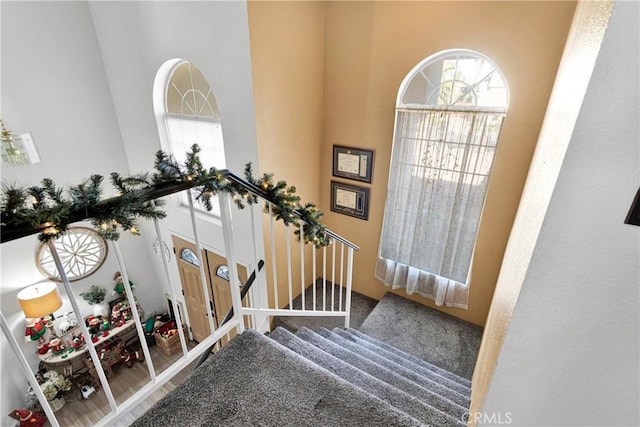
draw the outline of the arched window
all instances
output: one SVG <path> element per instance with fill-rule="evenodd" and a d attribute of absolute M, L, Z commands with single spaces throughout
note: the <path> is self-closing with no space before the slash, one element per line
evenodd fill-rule
<path fill-rule="evenodd" d="M 200 262 L 196 254 L 191 250 L 187 248 L 186 248 L 181 251 L 180 256 L 181 259 L 191 264 L 196 267 L 200 267 Z"/>
<path fill-rule="evenodd" d="M 158 72 L 154 84 L 154 104 L 160 135 L 165 149 L 172 154 L 179 163 L 183 164 L 186 158 L 186 153 L 194 143 L 199 145 L 201 149 L 200 158 L 205 167 L 215 167 L 222 170 L 226 166 L 221 118 L 214 93 L 201 71 L 194 64 L 178 58 L 165 62 Z M 218 203 L 215 198 L 212 202 L 212 211 L 207 211 L 201 204 L 194 202 L 194 207 L 198 210 L 209 213 L 216 216 L 220 215 Z M 188 204 L 186 194 L 179 193 L 180 202 L 184 205 Z"/>
<path fill-rule="evenodd" d="M 221 265 L 216 268 L 216 276 L 217 276 L 224 280 L 229 281 L 230 281 L 229 275 L 229 271 L 228 266 L 224 265 Z"/>
<path fill-rule="evenodd" d="M 508 104 L 508 89 L 502 73 L 489 59 L 478 53 L 466 50 L 448 50 L 429 57 L 411 71 L 401 85 L 397 100 L 395 129 L 383 226 L 376 269 L 376 277 L 392 288 L 405 288 L 410 295 L 415 292 L 435 300 L 436 304 L 467 308 L 469 277 L 476 238 L 496 148 Z"/>

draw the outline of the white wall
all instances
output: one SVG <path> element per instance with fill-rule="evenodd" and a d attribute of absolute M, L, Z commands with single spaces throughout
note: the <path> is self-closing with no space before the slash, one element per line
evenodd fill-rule
<path fill-rule="evenodd" d="M 38 164 L 20 167 L 2 167 L 2 183 L 13 182 L 23 186 L 38 184 L 42 178 L 49 177 L 62 186 L 75 185 L 95 173 L 107 176 L 112 170 L 128 174 L 128 167 L 99 49 L 87 5 L 83 2 L 54 3 L 50 2 L 2 2 L 2 117 L 10 129 L 32 131 L 42 160 Z M 34 263 L 34 253 L 38 242 L 36 235 L 2 245 L 1 261 L 2 297 L 2 310 L 20 341 L 24 331 L 24 319 L 16 300 L 18 290 L 33 283 L 43 280 Z M 2 336 L 1 392 L 2 400 L 0 410 L 2 417 L 14 408 L 23 406 L 27 382 Z M 113 274 L 118 270 L 114 256 L 110 255 L 100 272 L 73 284 L 78 294 L 94 283 L 109 287 Z M 143 290 L 145 281 L 143 274 L 150 264 L 144 254 L 129 274 Z M 141 252 L 142 239 L 123 239 L 121 245 L 124 253 Z M 35 346 L 25 344 L 24 348 L 36 368 Z M 81 305 L 88 313 L 92 309 L 82 301 Z M 67 303 L 58 313 L 71 310 Z"/>
<path fill-rule="evenodd" d="M 151 171 L 156 150 L 161 149 L 152 106 L 152 86 L 157 69 L 167 58 L 180 57 L 193 61 L 203 72 L 214 89 L 222 115 L 228 166 L 239 173 L 247 160 L 257 164 L 247 17 L 245 2 L 12 2 L 2 1 L 1 5 L 2 33 L 2 116 L 11 129 L 32 131 L 43 161 L 39 164 L 17 168 L 2 167 L 2 181 L 31 185 L 48 176 L 61 185 L 75 185 L 95 172 L 107 176 L 113 171 L 125 174 Z M 159 259 L 152 251 L 153 229 L 146 223 L 142 237 L 123 236 L 119 242 L 125 259 L 129 275 L 136 285 L 136 294 L 147 312 L 161 308 L 167 285 Z M 1 245 L 2 309 L 18 339 L 24 332 L 24 322 L 16 300 L 17 290 L 42 279 L 32 260 L 37 241 L 36 236 Z M 3 336 L 0 340 L 2 348 L 0 415 L 24 405 L 26 382 Z M 72 285 L 80 293 L 94 283 L 109 286 L 117 266 L 112 252 L 100 272 Z M 220 226 L 200 221 L 204 245 L 219 252 L 224 250 Z M 185 210 L 180 210 L 161 223 L 164 230 L 192 236 Z M 25 344 L 25 351 L 30 355 L 36 368 L 35 347 Z M 247 212 L 235 213 L 245 221 L 249 219 Z M 250 227 L 240 227 L 247 235 Z M 165 233 L 165 239 L 171 247 L 169 235 Z M 172 276 L 177 280 L 177 269 Z"/>
<path fill-rule="evenodd" d="M 617 2 L 585 99 L 514 313 L 483 409 L 488 424 L 498 424 L 499 416 L 517 426 L 559 425 L 639 425 L 639 359 L 640 319 L 639 315 L 640 253 L 640 228 L 622 223 L 640 182 L 639 165 L 640 156 L 638 119 L 639 115 L 639 4 L 635 2 Z"/>
<path fill-rule="evenodd" d="M 161 143 L 152 104 L 153 83 L 160 66 L 169 59 L 182 58 L 191 61 L 201 70 L 214 92 L 221 113 L 227 168 L 241 176 L 245 163 L 253 162 L 255 172 L 259 171 L 257 153 L 247 14 L 245 2 L 143 2 L 90 2 L 90 8 L 103 57 L 115 108 L 131 171 L 152 171 L 155 152 L 160 149 L 168 150 Z M 193 240 L 193 233 L 187 209 L 178 207 L 175 197 L 167 199 L 169 216 L 160 223 L 164 239 L 171 248 L 171 233 Z M 219 222 L 203 221 L 199 214 L 198 229 L 203 246 L 220 254 L 225 254 L 223 238 Z M 251 233 L 249 210 L 241 211 L 233 209 L 234 219 L 241 221 L 236 228 L 239 236 L 241 262 L 250 266 L 253 249 L 249 244 Z M 170 268 L 173 283 L 180 283 L 176 268 Z M 161 272 L 160 259 L 155 257 L 156 267 Z M 147 227 L 145 233 L 153 234 L 151 227 Z M 260 219 L 254 222 L 260 227 Z"/>

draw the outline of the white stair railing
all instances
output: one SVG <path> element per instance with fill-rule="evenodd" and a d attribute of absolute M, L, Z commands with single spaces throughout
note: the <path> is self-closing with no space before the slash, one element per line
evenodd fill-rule
<path fill-rule="evenodd" d="M 185 335 L 180 316 L 176 317 L 182 352 L 181 356 L 162 372 L 158 372 L 154 366 L 129 282 L 126 265 L 116 240 L 112 244 L 132 311 L 137 335 L 144 354 L 150 380 L 129 397 L 119 402 L 114 395 L 90 334 L 84 323 L 77 300 L 54 245 L 50 242 L 49 247 L 68 297 L 77 317 L 80 328 L 109 406 L 103 418 L 93 425 L 100 426 L 113 425 L 178 373 L 205 354 L 233 329 L 240 333 L 244 328 L 243 316 L 250 316 L 249 324 L 257 329 L 273 316 L 340 316 L 345 318 L 345 327 L 349 327 L 353 263 L 353 253 L 360 248 L 329 230 L 323 231 L 330 244 L 323 246 L 306 245 L 303 238 L 298 243 L 300 278 L 293 277 L 295 258 L 292 225 L 283 225 L 275 220 L 273 205 L 259 189 L 225 171 L 226 177 L 253 194 L 266 204 L 270 232 L 266 244 L 260 228 L 252 218 L 253 254 L 253 267 L 257 277 L 253 291 L 246 297 L 244 307 L 238 286 L 230 286 L 234 313 L 226 324 L 217 327 L 210 321 L 211 335 L 189 350 L 187 343 L 189 337 Z M 0 326 L 46 414 L 51 425 L 55 427 L 60 425 L 53 410 L 38 385 L 30 363 L 6 320 L 4 313 L 0 312 Z M 232 196 L 222 191 L 219 198 L 221 206 L 223 233 L 231 283 L 240 283 L 237 268 L 238 257 L 232 210 Z M 174 313 L 180 313 L 177 303 L 179 285 L 172 282 L 165 253 L 160 250 Z M 42 230 L 11 230 L 3 228 L 7 232 L 1 242 L 32 236 Z M 268 247 L 271 258 L 271 267 L 258 272 L 259 256 L 263 246 Z M 190 197 L 190 188 L 182 182 L 176 188 L 155 192 L 150 200 L 180 191 L 187 191 Z M 282 254 L 276 251 L 278 226 L 285 227 L 286 251 Z M 191 197 L 189 201 L 191 222 L 199 254 L 200 242 Z M 283 290 L 278 285 L 282 279 L 287 285 L 287 308 L 281 308 L 278 302 Z M 306 307 L 305 292 L 311 276 L 312 302 L 310 308 Z M 157 241 L 164 242 L 157 220 L 153 220 Z M 280 258 L 286 259 L 285 273 L 277 266 Z M 301 307 L 294 307 L 293 301 L 300 293 L 302 300 Z M 211 307 L 209 292 L 205 292 L 206 306 Z M 300 237 L 304 235 L 304 227 L 309 226 L 301 221 Z M 319 283 L 322 287 L 322 299 L 317 299 Z M 312 276 L 306 275 L 308 262 L 311 266 Z M 266 285 L 271 278 L 270 299 Z M 254 205 L 251 209 L 261 209 L 260 205 Z M 200 274 L 204 282 L 204 271 Z M 336 260 L 338 246 L 339 254 Z"/>
<path fill-rule="evenodd" d="M 226 178 L 256 196 L 259 202 L 252 209 L 263 209 L 267 216 L 268 228 L 264 246 L 271 260 L 266 269 L 259 274 L 258 292 L 268 290 L 270 298 L 252 298 L 253 304 L 246 304 L 241 308 L 243 316 L 251 316 L 255 324 L 260 324 L 256 317 L 263 319 L 275 316 L 333 316 L 344 317 L 345 327 L 349 327 L 354 252 L 360 249 L 356 245 L 329 230 L 324 230 L 324 235 L 328 240 L 328 246 L 318 246 L 305 242 L 304 235 L 305 228 L 310 226 L 298 216 L 299 230 L 297 243 L 292 235 L 296 226 L 276 221 L 276 206 L 261 189 L 228 172 Z M 224 224 L 233 224 L 232 212 L 229 208 L 233 200 L 227 193 L 221 193 L 220 198 Z M 235 259 L 238 255 L 228 249 L 235 246 L 234 242 L 225 240 L 234 238 L 234 234 L 230 233 L 224 237 L 230 269 L 236 265 Z M 285 253 L 279 253 L 276 249 L 279 238 L 284 240 Z M 253 228 L 254 244 L 261 240 L 260 231 Z M 279 302 L 283 292 L 287 294 L 282 308 Z M 300 295 L 300 305 L 295 305 L 294 300 Z M 312 300 L 308 301 L 305 291 L 310 292 Z M 294 273 L 295 266 L 299 272 L 299 276 Z M 311 275 L 306 274 L 310 266 Z M 283 229 L 278 233 L 278 227 Z M 321 270 L 317 271 L 320 263 Z M 319 293 L 318 286 L 322 287 Z"/>

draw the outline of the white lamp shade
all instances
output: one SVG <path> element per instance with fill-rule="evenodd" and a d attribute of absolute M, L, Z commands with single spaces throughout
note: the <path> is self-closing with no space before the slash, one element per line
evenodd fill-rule
<path fill-rule="evenodd" d="M 57 311 L 62 305 L 62 301 L 57 289 L 56 284 L 49 282 L 35 284 L 20 291 L 17 296 L 19 302 L 26 317 L 31 318 L 39 318 Z"/>

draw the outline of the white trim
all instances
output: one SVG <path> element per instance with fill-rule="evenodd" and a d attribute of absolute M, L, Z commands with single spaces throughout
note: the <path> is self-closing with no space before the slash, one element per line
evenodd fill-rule
<path fill-rule="evenodd" d="M 409 104 L 403 104 L 401 100 L 409 84 L 418 73 L 430 63 L 442 58 L 445 57 L 457 54 L 465 54 L 482 58 L 493 66 L 502 78 L 506 89 L 507 102 L 505 108 L 508 108 L 510 101 L 510 91 L 506 77 L 498 65 L 489 57 L 477 51 L 467 49 L 454 48 L 443 50 L 429 56 L 418 63 L 404 78 L 399 88 L 396 103 L 396 108 L 406 108 Z"/>

